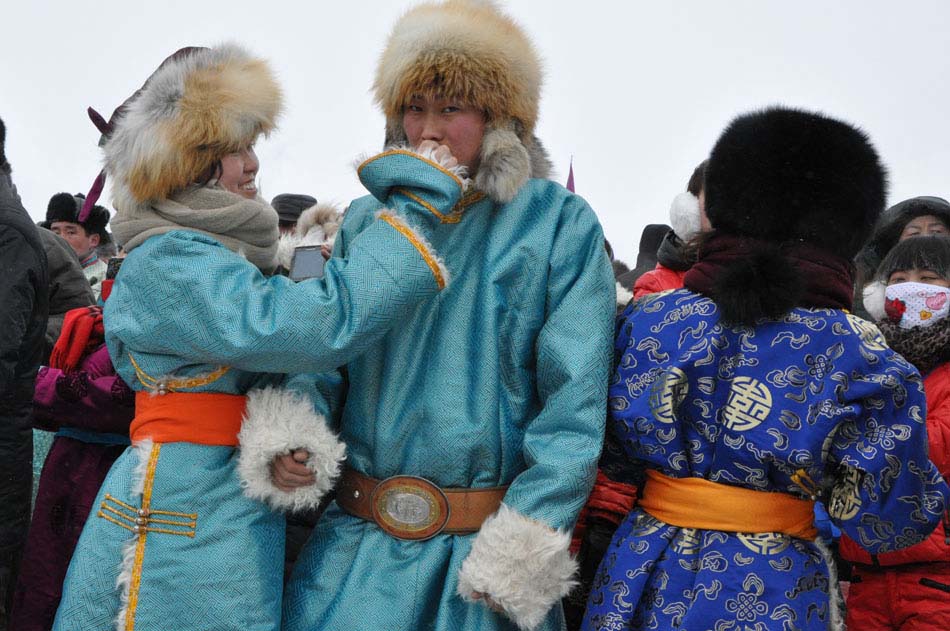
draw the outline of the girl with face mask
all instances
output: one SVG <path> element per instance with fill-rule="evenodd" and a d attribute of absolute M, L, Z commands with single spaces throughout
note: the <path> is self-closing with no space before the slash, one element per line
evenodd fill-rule
<path fill-rule="evenodd" d="M 938 236 L 919 236 L 901 241 L 882 262 L 878 275 L 886 285 L 885 318 L 877 324 L 890 347 L 902 355 L 919 370 L 923 377 L 927 404 L 927 428 L 930 458 L 946 479 L 950 473 L 950 317 L 950 239 Z M 842 557 L 855 564 L 847 604 L 847 627 L 865 630 L 946 629 L 950 624 L 950 515 L 945 512 L 942 524 L 923 542 L 896 552 L 871 555 L 845 535 L 841 542 Z M 898 433 L 902 429 L 895 424 L 890 430 Z"/>

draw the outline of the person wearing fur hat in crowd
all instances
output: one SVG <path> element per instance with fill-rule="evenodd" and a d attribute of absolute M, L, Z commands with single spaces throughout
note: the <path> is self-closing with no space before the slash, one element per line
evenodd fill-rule
<path fill-rule="evenodd" d="M 881 262 L 895 245 L 905 239 L 915 236 L 950 236 L 950 203 L 940 197 L 932 196 L 919 196 L 902 201 L 888 209 L 880 218 L 872 236 L 856 258 L 858 269 L 858 303 L 855 308 L 858 315 L 867 315 L 875 321 L 882 320 L 886 316 L 884 308 L 886 283 L 875 276 Z"/>
<path fill-rule="evenodd" d="M 465 190 L 456 160 L 436 144 L 381 157 L 362 176 L 375 175 L 373 190 L 379 193 L 379 179 L 427 202 L 395 200 L 350 245 L 346 257 L 328 263 L 323 277 L 294 282 L 280 275 L 265 275 L 276 267 L 279 216 L 258 194 L 255 140 L 274 129 L 283 97 L 268 63 L 236 44 L 185 49 L 172 54 L 108 120 L 90 109 L 90 116 L 103 134 L 105 165 L 81 211 L 85 213 L 111 177 L 114 208 L 113 233 L 127 253 L 103 310 L 104 336 L 116 372 L 135 392 L 135 417 L 130 426 L 131 445 L 110 469 L 71 560 L 53 629 L 63 631 L 114 626 L 121 629 L 273 630 L 279 626 L 285 529 L 284 516 L 268 508 L 301 509 L 318 505 L 338 473 L 345 448 L 324 421 L 339 391 L 340 376 L 307 374 L 336 368 L 378 344 L 383 333 L 445 287 L 448 276 L 430 237 L 442 227 L 433 211 L 448 213 Z M 301 447 L 309 487 L 287 491 L 263 486 L 273 455 Z"/>
<path fill-rule="evenodd" d="M 50 230 L 68 242 L 79 258 L 85 276 L 97 300 L 101 291 L 101 283 L 105 278 L 107 263 L 98 256 L 98 247 L 110 241 L 111 237 L 106 228 L 110 218 L 109 212 L 102 206 L 94 205 L 86 216 L 80 221 L 79 217 L 85 202 L 85 195 L 80 194 L 58 193 L 49 200 L 45 221 L 38 224 L 42 227 Z"/>
<path fill-rule="evenodd" d="M 382 54 L 375 80 L 376 98 L 387 118 L 387 146 L 415 146 L 427 140 L 447 144 L 475 184 L 454 209 L 438 214 L 446 229 L 434 232 L 432 244 L 457 256 L 447 267 L 452 279 L 437 301 L 422 305 L 367 352 L 347 365 L 349 388 L 339 427 L 349 455 L 335 501 L 327 508 L 298 560 L 285 594 L 283 630 L 345 629 L 442 630 L 562 629 L 564 622 L 560 599 L 573 587 L 576 565 L 569 554 L 570 530 L 593 482 L 602 439 L 614 286 L 601 227 L 585 201 L 546 178 L 549 164 L 535 135 L 541 79 L 539 57 L 524 32 L 492 3 L 454 0 L 417 5 L 398 20 Z M 360 167 L 365 179 L 380 179 L 377 193 L 351 203 L 336 241 L 331 265 L 357 245 L 385 203 L 388 185 L 372 159 Z M 275 483 L 284 484 L 292 468 L 284 457 L 275 463 Z M 415 193 L 397 191 L 397 198 L 414 199 Z"/>
<path fill-rule="evenodd" d="M 834 523 L 871 553 L 879 554 L 918 543 L 933 531 L 950 501 L 950 490 L 927 455 L 924 394 L 918 371 L 890 348 L 874 325 L 850 314 L 854 277 L 852 259 L 870 232 L 885 203 L 885 173 L 868 138 L 853 126 L 820 114 L 778 107 L 741 115 L 727 126 L 712 150 L 706 173 L 706 212 L 711 224 L 680 290 L 646 296 L 628 307 L 617 325 L 615 372 L 609 390 L 610 428 L 630 459 L 645 464 L 647 476 L 637 504 L 616 532 L 590 594 L 584 630 L 757 628 L 840 629 L 843 622 L 830 555 L 813 526 L 815 500 L 823 500 Z"/>
<path fill-rule="evenodd" d="M 655 269 L 645 273 L 638 278 L 633 286 L 633 294 L 636 299 L 645 295 L 682 287 L 684 276 L 693 263 L 694 255 L 688 251 L 687 242 L 710 229 L 709 222 L 704 209 L 705 200 L 704 185 L 707 161 L 703 161 L 694 171 L 688 183 L 686 192 L 678 194 L 673 200 L 670 211 L 671 229 L 665 236 L 657 252 L 657 264 Z"/>
<path fill-rule="evenodd" d="M 46 255 L 36 227 L 23 206 L 11 177 L 12 170 L 5 154 L 6 127 L 0 119 L 0 261 L 4 276 L 0 289 L 0 313 L 4 321 L 0 329 L 0 628 L 7 629 L 12 595 L 29 522 L 31 485 L 31 462 L 32 448 L 31 407 L 34 390 L 34 379 L 44 354 L 44 342 L 48 313 L 49 281 Z"/>
<path fill-rule="evenodd" d="M 878 325 L 888 345 L 915 366 L 924 377 L 924 388 L 927 400 L 926 417 L 929 456 L 946 480 L 950 478 L 950 317 L 950 239 L 918 236 L 900 241 L 885 257 L 879 269 L 878 278 L 886 283 L 886 316 Z M 950 510 L 943 514 L 942 524 L 925 540 L 903 550 L 873 554 L 863 549 L 861 542 L 845 535 L 840 542 L 841 555 L 853 564 L 851 585 L 847 598 L 847 628 L 865 631 L 934 631 L 950 629 Z M 905 429 L 896 423 L 890 429 L 899 434 Z"/>
<path fill-rule="evenodd" d="M 277 213 L 279 220 L 279 229 L 282 235 L 293 231 L 302 212 L 307 209 L 317 205 L 317 199 L 309 195 L 301 194 L 285 193 L 275 196 L 270 203 Z"/>

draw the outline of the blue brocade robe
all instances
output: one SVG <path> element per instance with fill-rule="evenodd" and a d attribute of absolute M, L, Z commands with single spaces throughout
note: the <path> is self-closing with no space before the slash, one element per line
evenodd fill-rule
<path fill-rule="evenodd" d="M 922 540 L 935 527 L 945 506 L 947 487 L 927 456 L 925 400 L 918 371 L 891 350 L 874 325 L 839 310 L 795 309 L 781 320 L 764 322 L 754 327 L 727 327 L 720 324 L 716 303 L 686 289 L 645 298 L 629 306 L 619 320 L 615 349 L 616 368 L 609 390 L 611 428 L 631 458 L 672 477 L 695 476 L 724 484 L 809 497 L 790 477 L 803 471 L 821 490 L 835 525 L 873 552 L 884 552 Z M 824 553 L 815 543 L 776 533 L 744 534 L 669 526 L 636 507 L 619 527 L 601 565 L 589 599 L 584 628 L 588 630 L 654 629 L 723 630 L 819 630 L 841 622 L 828 595 L 836 590 Z"/>
<path fill-rule="evenodd" d="M 399 474 L 425 477 L 443 487 L 489 487 L 511 484 L 503 502 L 521 514 L 556 529 L 570 529 L 592 486 L 603 435 L 614 288 L 601 228 L 584 200 L 550 181 L 530 180 L 511 203 L 501 205 L 469 195 L 454 227 L 435 231 L 431 243 L 438 252 L 451 253 L 451 283 L 432 301 L 420 305 L 363 355 L 348 364 L 349 388 L 340 426 L 350 468 L 380 479 Z M 391 537 L 374 524 L 346 514 L 334 503 L 328 508 L 298 560 L 285 596 L 284 631 L 441 631 L 514 629 L 516 624 L 479 603 L 466 603 L 457 593 L 458 573 L 476 535 L 438 535 L 426 541 L 404 541 Z M 344 256 L 381 206 L 374 198 L 362 198 L 350 206 L 335 247 L 335 256 Z M 539 629 L 562 629 L 563 617 L 559 603 L 549 610 Z"/>

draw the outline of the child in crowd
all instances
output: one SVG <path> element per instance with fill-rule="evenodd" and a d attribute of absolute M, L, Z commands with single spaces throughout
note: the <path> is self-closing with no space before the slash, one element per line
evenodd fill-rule
<path fill-rule="evenodd" d="M 899 242 L 883 261 L 879 269 L 879 278 L 887 284 L 885 305 L 886 317 L 878 325 L 889 346 L 913 364 L 923 376 L 927 405 L 927 428 L 930 457 L 945 478 L 950 474 L 950 317 L 950 239 L 938 236 L 920 236 Z M 950 514 L 945 512 L 942 524 L 925 540 L 911 547 L 893 552 L 871 555 L 858 542 L 845 536 L 841 542 L 842 556 L 855 564 L 847 602 L 847 627 L 864 631 L 950 629 Z M 889 429 L 896 434 L 905 431 L 905 426 L 895 424 Z"/>

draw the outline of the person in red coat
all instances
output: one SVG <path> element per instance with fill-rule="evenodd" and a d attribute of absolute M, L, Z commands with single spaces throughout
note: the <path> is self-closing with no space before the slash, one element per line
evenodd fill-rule
<path fill-rule="evenodd" d="M 658 250 L 656 268 L 641 275 L 636 281 L 633 287 L 634 299 L 650 294 L 683 287 L 683 279 L 687 270 L 692 266 L 695 256 L 689 252 L 688 242 L 700 234 L 709 230 L 710 225 L 704 211 L 704 188 L 706 161 L 703 161 L 694 171 L 687 185 L 687 191 L 676 196 L 673 201 L 670 211 L 670 224 L 673 229 L 667 233 Z"/>
<path fill-rule="evenodd" d="M 927 427 L 930 457 L 946 480 L 950 475 L 950 318 L 946 317 L 950 308 L 950 239 L 941 235 L 908 238 L 894 247 L 881 264 L 878 276 L 887 284 L 885 308 L 887 317 L 878 324 L 890 347 L 902 355 L 923 374 L 927 408 Z M 842 536 L 840 550 L 843 557 L 854 564 L 847 602 L 847 628 L 863 631 L 894 630 L 909 631 L 950 630 L 950 514 L 945 514 L 943 522 L 928 539 L 913 546 L 885 554 L 871 555 L 861 547 L 861 542 Z M 889 440 L 887 435 L 868 437 L 867 448 L 873 449 L 876 440 Z M 899 433 L 904 429 L 896 424 L 890 430 Z M 899 469 L 903 463 L 895 462 L 893 466 Z"/>

